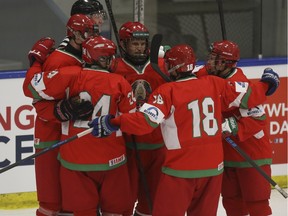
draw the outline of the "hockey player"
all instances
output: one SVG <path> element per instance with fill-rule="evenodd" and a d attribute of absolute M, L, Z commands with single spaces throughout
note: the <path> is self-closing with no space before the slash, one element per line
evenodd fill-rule
<path fill-rule="evenodd" d="M 103 9 L 103 5 L 97 0 L 78 0 L 71 6 L 70 16 L 72 16 L 76 14 L 83 14 L 88 16 L 97 24 L 98 19 L 101 18 L 100 22 L 102 23 L 104 22 L 102 21 L 107 19 L 107 14 L 105 10 Z"/>
<path fill-rule="evenodd" d="M 258 171 L 254 168 L 243 158 L 223 139 L 224 153 L 224 171 L 222 189 L 222 202 L 228 216 L 246 215 L 255 216 L 265 216 L 273 214 L 269 205 L 271 189 L 270 183 L 258 173 Z M 265 111 L 261 104 L 251 109 L 235 109 L 231 111 L 221 113 L 228 123 L 235 123 L 235 129 L 231 135 L 236 135 L 231 137 L 254 161 L 259 166 L 271 177 L 272 150 L 267 133 L 267 127 Z M 231 41 L 226 40 L 224 41 L 217 41 L 211 44 L 210 51 L 206 65 L 197 72 L 201 75 L 210 74 L 224 79 L 230 81 L 250 82 L 244 74 L 241 68 L 237 67 L 237 63 L 240 58 L 240 51 L 238 45 Z"/>
<path fill-rule="evenodd" d="M 164 142 L 162 137 L 160 127 L 151 133 L 141 136 L 131 136 L 127 135 L 126 138 L 128 165 L 132 188 L 134 197 L 131 203 L 131 216 L 136 202 L 135 215 L 151 215 L 152 202 L 153 202 L 161 172 L 161 167 L 164 161 Z M 149 39 L 149 32 L 145 26 L 139 22 L 126 22 L 120 27 L 119 32 L 120 46 L 123 57 L 117 59 L 117 66 L 114 73 L 122 75 L 131 84 L 136 100 L 137 107 L 141 107 L 143 103 L 147 102 L 149 96 L 157 87 L 166 82 L 152 69 L 149 58 L 149 47 L 148 43 Z M 164 58 L 158 59 L 163 71 L 164 69 Z"/>
<path fill-rule="evenodd" d="M 71 107 L 75 110 L 67 109 L 66 116 L 54 116 L 54 107 L 56 103 L 55 101 L 42 100 L 42 97 L 36 98 L 29 90 L 31 81 L 35 72 L 53 70 L 64 66 L 75 65 L 82 66 L 81 51 L 81 43 L 88 37 L 94 34 L 94 24 L 90 18 L 85 15 L 77 14 L 72 16 L 71 16 L 67 23 L 67 35 L 70 39 L 69 43 L 66 47 L 59 48 L 54 51 L 45 59 L 43 58 L 48 55 L 40 52 L 46 52 L 45 43 L 40 43 L 29 52 L 29 59 L 36 61 L 27 72 L 23 85 L 23 90 L 25 95 L 34 99 L 33 104 L 37 114 L 35 122 L 34 139 L 36 152 L 40 151 L 44 148 L 51 146 L 60 140 L 61 136 L 61 124 L 60 122 L 69 120 L 69 118 L 76 118 L 85 116 L 91 114 L 93 109 L 91 104 L 86 103 L 73 105 L 71 100 L 62 100 L 57 102 L 57 106 Z M 59 171 L 60 165 L 57 159 L 58 149 L 55 150 L 35 159 L 35 171 L 37 190 L 37 195 L 39 203 L 39 209 L 37 209 L 37 216 L 55 215 L 60 211 L 62 211 L 61 198 L 61 191 L 59 175 Z M 41 60 L 42 66 L 37 62 L 39 58 L 37 54 L 42 56 Z"/>
<path fill-rule="evenodd" d="M 95 0 L 78 0 L 71 6 L 70 16 L 72 16 L 76 14 L 82 14 L 87 16 L 92 19 L 95 25 L 96 31 L 100 34 L 102 26 L 104 22 L 107 18 L 107 16 L 106 12 L 103 8 L 103 6 L 99 1 Z M 64 38 L 64 39 L 59 46 L 60 47 L 65 47 L 69 42 L 69 38 L 68 36 Z"/>
<path fill-rule="evenodd" d="M 105 10 L 104 11 L 103 6 L 99 1 L 95 0 L 78 0 L 73 4 L 71 8 L 70 15 L 72 16 L 76 14 L 82 14 L 86 15 L 93 20 L 95 24 L 99 27 L 99 32 L 101 32 L 101 27 L 106 19 L 107 19 L 107 14 Z"/>
<path fill-rule="evenodd" d="M 166 148 L 166 155 L 162 170 L 162 174 L 154 201 L 153 216 L 171 215 L 176 216 L 184 216 L 186 211 L 187 216 L 197 215 L 216 216 L 222 181 L 223 164 L 222 131 L 221 132 L 222 112 L 232 106 L 247 108 L 263 102 L 266 94 L 270 95 L 276 90 L 279 84 L 278 74 L 270 70 L 264 71 L 260 82 L 253 85 L 251 90 L 249 83 L 239 82 L 228 82 L 220 78 L 212 76 L 206 76 L 198 79 L 195 75 L 191 73 L 195 65 L 195 56 L 192 48 L 187 45 L 177 45 L 166 52 L 165 58 L 171 77 L 175 82 L 166 83 L 157 88 L 149 97 L 148 103 L 144 103 L 139 112 L 131 114 L 124 114 L 115 118 L 108 115 L 95 118 L 92 122 L 93 129 L 92 134 L 97 137 L 110 134 L 120 127 L 121 131 L 139 135 L 149 133 L 160 124 Z"/>
<path fill-rule="evenodd" d="M 128 171 L 126 163 L 126 153 L 124 140 L 120 132 L 104 139 L 95 139 L 90 134 L 61 147 L 58 157 L 61 163 L 61 184 L 63 195 L 63 205 L 65 209 L 73 212 L 74 216 L 95 216 L 97 206 L 100 205 L 103 216 L 124 215 L 128 208 L 128 202 L 123 198 L 124 194 L 129 198 L 130 191 Z M 31 93 L 43 96 L 43 100 L 60 100 L 67 97 L 65 90 L 69 89 L 68 98 L 73 98 L 73 104 L 89 101 L 93 104 L 93 118 L 97 115 L 109 114 L 117 116 L 120 113 L 135 112 L 135 104 L 131 87 L 127 81 L 121 76 L 115 74 L 109 73 L 113 58 L 117 48 L 113 42 L 100 36 L 90 38 L 83 43 L 83 59 L 86 63 L 84 68 L 77 66 L 63 67 L 53 71 L 35 74 L 34 80 L 38 80 L 38 84 L 31 80 L 30 87 Z M 71 119 L 65 126 L 64 134 L 61 139 L 65 139 L 89 128 L 87 120 L 79 120 Z M 55 112 L 60 116 L 66 116 L 66 107 L 60 105 Z"/>

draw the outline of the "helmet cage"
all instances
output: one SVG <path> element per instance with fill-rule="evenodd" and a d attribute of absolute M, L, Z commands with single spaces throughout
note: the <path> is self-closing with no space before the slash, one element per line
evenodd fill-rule
<path fill-rule="evenodd" d="M 104 19 L 102 20 L 107 20 L 107 14 L 105 10 L 103 9 L 103 5 L 97 0 L 90 0 L 92 5 L 93 5 L 94 9 L 91 13 L 88 13 L 92 16 L 94 14 L 98 17 Z"/>
<path fill-rule="evenodd" d="M 98 18 L 102 18 L 103 20 L 107 20 L 108 18 L 107 14 L 105 10 L 101 10 L 97 11 L 94 11 L 88 14 L 90 18 L 94 15 Z"/>

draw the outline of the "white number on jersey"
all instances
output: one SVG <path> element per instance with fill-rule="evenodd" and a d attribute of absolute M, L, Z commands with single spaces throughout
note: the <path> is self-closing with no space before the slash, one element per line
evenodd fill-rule
<path fill-rule="evenodd" d="M 193 137 L 201 137 L 202 133 L 201 129 L 203 129 L 206 134 L 210 136 L 211 136 L 215 135 L 218 130 L 218 126 L 217 121 L 214 116 L 214 101 L 210 98 L 204 98 L 202 102 L 202 103 L 197 100 L 193 101 L 188 104 L 188 108 L 192 111 L 192 116 L 193 120 L 192 124 L 193 130 Z M 201 120 L 202 113 L 205 117 Z M 200 115 L 200 111 L 202 107 L 202 112 Z M 199 103 L 201 103 L 200 105 L 199 107 Z"/>
<path fill-rule="evenodd" d="M 162 96 L 159 94 L 158 95 L 154 95 L 153 97 L 154 99 L 153 103 L 162 104 L 164 103 L 163 100 Z"/>

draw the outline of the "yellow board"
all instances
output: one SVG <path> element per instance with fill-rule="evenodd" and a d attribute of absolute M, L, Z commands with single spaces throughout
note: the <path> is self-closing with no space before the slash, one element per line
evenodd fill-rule
<path fill-rule="evenodd" d="M 24 193 L 20 193 L 4 194 L 0 194 L 0 209 L 4 209 L 7 210 L 12 209 L 31 208 L 37 208 L 38 204 L 37 200 L 37 196 L 36 192 L 28 192 Z M 287 188 L 287 176 L 273 176 L 272 179 L 282 188 Z"/>
<path fill-rule="evenodd" d="M 36 208 L 38 205 L 36 192 L 27 192 L 23 193 L 18 193 L 4 194 L 0 194 L 0 209 L 12 209 L 31 208 Z"/>

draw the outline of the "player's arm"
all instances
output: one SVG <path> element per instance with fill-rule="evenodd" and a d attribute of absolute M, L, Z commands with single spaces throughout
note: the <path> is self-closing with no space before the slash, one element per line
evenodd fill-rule
<path fill-rule="evenodd" d="M 265 121 L 266 123 L 265 119 L 257 119 L 259 120 L 254 119 L 251 117 L 244 117 L 242 118 L 241 118 L 237 121 L 238 125 L 238 131 L 237 136 L 239 140 L 240 141 L 242 142 L 252 137 L 256 134 L 263 130 L 265 130 L 266 125 Z"/>
<path fill-rule="evenodd" d="M 42 70 L 42 66 L 45 61 L 50 54 L 54 49 L 55 42 L 53 38 L 47 37 L 43 37 L 45 38 L 42 38 L 36 42 L 28 53 L 28 59 L 30 64 L 30 68 L 27 70 L 24 81 L 22 87 L 24 95 L 33 99 L 32 103 L 35 109 L 38 116 L 45 121 L 58 121 L 54 116 L 53 112 L 54 108 L 54 102 L 52 101 L 43 101 L 45 100 L 39 101 L 37 98 L 35 101 L 35 95 L 33 95 L 33 91 L 29 90 L 31 89 L 31 84 L 30 84 L 33 79 L 34 75 L 41 72 Z"/>
<path fill-rule="evenodd" d="M 254 83 L 250 84 L 246 82 L 229 82 L 225 84 L 223 89 L 222 96 L 222 107 L 226 110 L 232 107 L 238 107 L 246 109 L 254 107 L 265 102 L 266 96 L 270 96 L 276 91 L 278 87 L 280 82 L 278 74 L 274 72 L 271 68 L 266 68 L 259 82 Z M 217 82 L 223 82 L 218 79 Z"/>
<path fill-rule="evenodd" d="M 92 134 L 97 137 L 104 137 L 109 135 L 120 128 L 122 132 L 138 135 L 142 135 L 150 133 L 156 128 L 157 128 L 162 121 L 164 121 L 165 115 L 164 113 L 169 113 L 169 103 L 164 103 L 165 99 L 162 96 L 160 88 L 158 88 L 151 94 L 149 98 L 148 103 L 144 103 L 141 107 L 138 112 L 134 113 L 127 114 L 123 114 L 114 119 L 114 116 L 109 115 L 97 117 L 88 125 L 93 128 Z"/>
<path fill-rule="evenodd" d="M 32 80 L 34 75 L 42 71 L 42 64 L 36 61 L 32 64 L 32 65 L 27 71 L 25 77 L 22 87 L 23 92 L 26 97 L 34 98 L 33 94 L 32 93 L 29 89 L 31 87 L 30 84 Z"/>
<path fill-rule="evenodd" d="M 54 49 L 55 42 L 53 38 L 47 37 L 43 37 L 45 38 L 42 38 L 35 43 L 32 48 L 28 53 L 28 57 L 30 65 L 30 67 L 32 66 L 35 61 L 41 64 L 43 64 L 49 55 L 53 52 L 55 48 Z"/>
<path fill-rule="evenodd" d="M 30 65 L 30 67 L 26 73 L 22 88 L 25 95 L 25 96 L 33 98 L 33 96 L 29 90 L 31 80 L 32 80 L 34 75 L 42 71 L 42 65 L 50 54 L 54 49 L 55 42 L 53 38 L 47 37 L 43 37 L 45 38 L 42 38 L 36 42 L 28 53 L 28 58 Z"/>
<path fill-rule="evenodd" d="M 79 96 L 68 93 L 73 91 L 73 87 L 77 88 L 77 82 L 80 73 L 83 68 L 75 66 L 73 67 L 64 67 L 58 70 L 47 72 L 41 72 L 34 75 L 30 90 L 34 96 L 34 99 L 39 100 L 35 105 L 38 110 L 37 114 L 46 120 L 51 121 L 64 121 L 80 119 L 81 120 L 87 120 L 87 118 L 91 116 L 94 107 L 90 101 L 80 100 Z M 67 93 L 71 96 L 67 99 Z M 54 116 L 50 114 L 53 112 Z M 50 103 L 45 101 L 50 101 Z"/>
<path fill-rule="evenodd" d="M 42 120 L 51 122 L 60 123 L 60 121 L 55 117 L 54 112 L 54 107 L 56 103 L 56 101 L 41 100 L 34 103 L 33 104 L 34 107 L 38 117 Z"/>
<path fill-rule="evenodd" d="M 94 118 L 89 124 L 90 127 L 93 127 L 92 135 L 98 137 L 104 137 L 108 136 L 119 129 L 123 132 L 131 134 L 140 135 L 151 133 L 159 124 L 154 124 L 154 127 L 153 125 L 148 123 L 147 119 L 145 114 L 141 112 L 137 112 L 135 113 L 129 113 L 131 114 L 126 113 L 119 116 L 115 118 L 114 116 L 110 115 L 105 115 L 98 117 Z"/>

